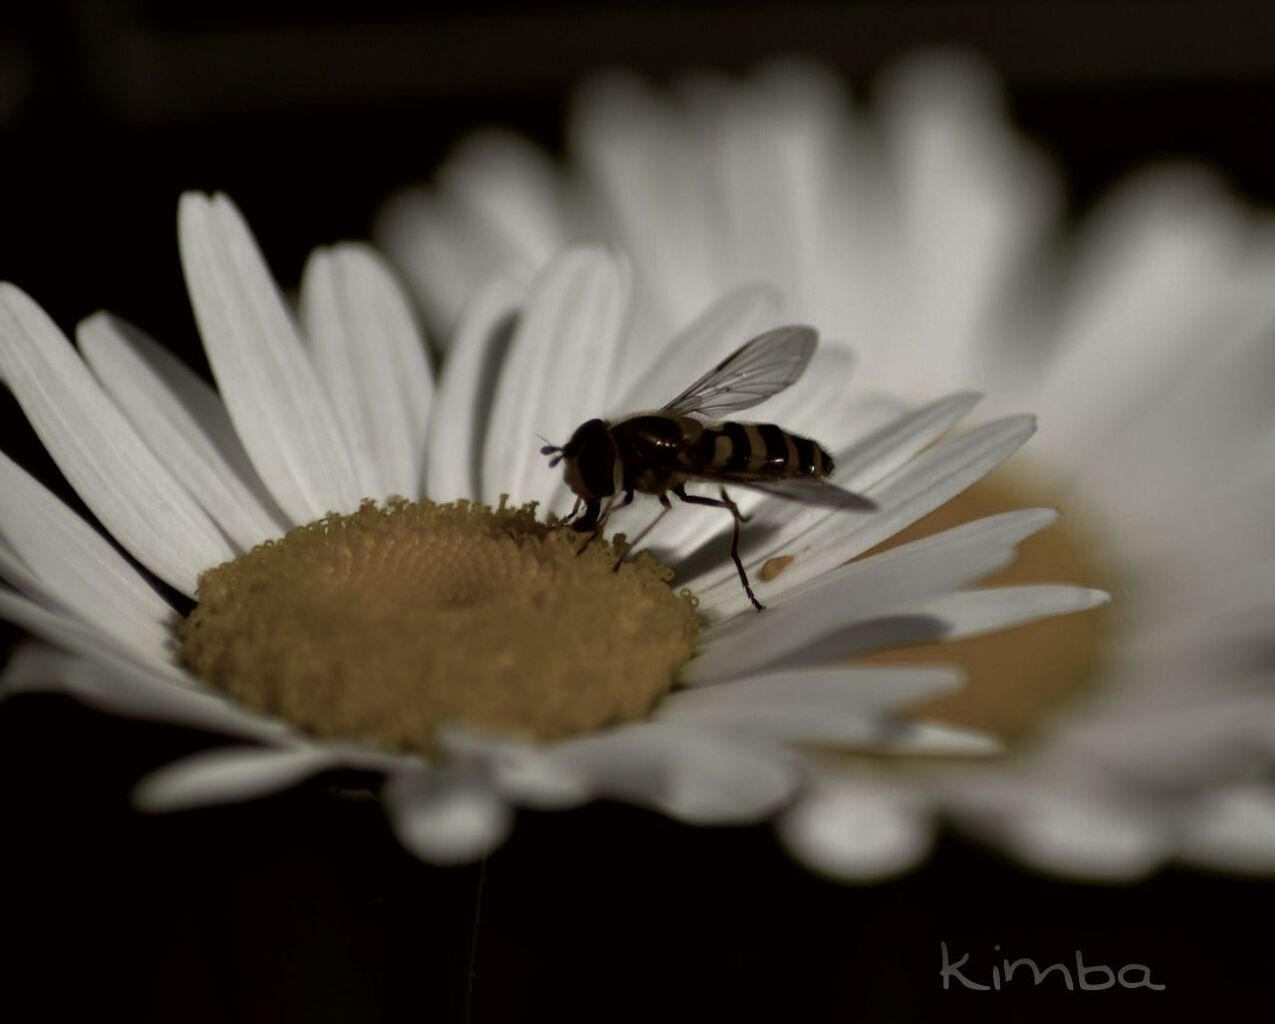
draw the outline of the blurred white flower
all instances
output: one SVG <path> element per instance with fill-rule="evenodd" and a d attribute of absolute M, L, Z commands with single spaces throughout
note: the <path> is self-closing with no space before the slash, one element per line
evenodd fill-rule
<path fill-rule="evenodd" d="M 570 116 L 567 171 L 521 139 L 490 131 L 463 142 L 431 187 L 405 191 L 386 205 L 377 232 L 435 322 L 448 323 L 476 277 L 535 265 L 572 238 L 599 238 L 620 245 L 634 256 L 640 331 L 658 336 L 718 294 L 751 279 L 772 282 L 786 295 L 784 318 L 814 322 L 861 358 L 855 383 L 910 397 L 967 386 L 986 391 L 991 411 L 1025 408 L 1038 412 L 1043 429 L 1020 478 L 1001 478 L 1010 494 L 1024 483 L 1082 527 L 1081 554 L 1118 598 L 1082 679 L 1085 694 L 1033 724 L 1033 741 L 977 771 L 829 762 L 819 795 L 783 820 L 794 843 L 820 836 L 827 870 L 861 878 L 898 867 L 925 843 L 898 839 L 925 833 L 933 816 L 947 819 L 1038 869 L 1080 877 L 1132 879 L 1170 860 L 1245 872 L 1275 871 L 1275 652 L 1269 638 L 1275 611 L 1275 250 L 1269 221 L 1232 200 L 1208 170 L 1176 164 L 1147 169 L 1112 192 L 1071 236 L 1060 224 L 1059 193 L 1050 164 L 1005 120 L 994 76 L 969 57 L 940 53 L 914 59 L 888 73 L 866 114 L 849 102 L 839 81 L 818 67 L 786 61 L 740 82 L 706 74 L 686 78 L 666 95 L 619 74 L 585 87 Z M 1030 693 L 1046 672 L 1028 660 L 1017 689 Z"/>
<path fill-rule="evenodd" d="M 765 820 L 787 805 L 799 808 L 788 839 L 813 864 L 838 861 L 843 795 L 814 787 L 804 743 L 947 756 L 989 755 L 1001 747 L 983 732 L 901 718 L 900 708 L 959 688 L 960 673 L 944 666 L 838 666 L 844 654 L 888 646 L 900 620 L 955 638 L 1105 603 L 1102 591 L 1063 585 L 962 590 L 1011 561 L 1017 544 L 1056 519 L 1048 508 L 1009 512 L 858 558 L 953 497 L 1011 455 L 1035 429 L 1031 417 L 1016 414 L 940 441 L 978 398 L 964 391 L 909 412 L 890 399 L 843 405 L 850 360 L 837 346 L 816 352 L 812 373 L 765 405 L 767 415 L 818 438 L 837 455 L 842 484 L 871 496 L 877 509 L 853 514 L 793 505 L 765 495 L 741 498 L 769 551 L 789 555 L 781 572 L 755 572 L 756 588 L 771 609 L 757 617 L 743 598 L 723 543 L 726 516 L 692 508 L 673 518 L 660 548 L 698 595 L 703 624 L 674 692 L 645 699 L 636 712 L 555 731 L 542 743 L 489 728 L 491 707 L 448 711 L 495 670 L 502 700 L 522 699 L 514 724 L 551 711 L 570 722 L 583 703 L 614 691 L 625 701 L 640 659 L 670 642 L 642 618 L 656 601 L 607 557 L 551 559 L 565 534 L 502 524 L 492 545 L 471 558 L 470 505 L 451 513 L 454 530 L 437 545 L 426 532 L 354 535 L 394 519 L 359 500 L 421 495 L 495 503 L 502 493 L 560 508 L 566 487 L 537 454 L 536 432 L 563 439 L 583 417 L 661 403 L 777 313 L 769 287 L 743 286 L 718 299 L 666 344 L 627 340 L 629 265 L 599 247 L 566 248 L 533 277 L 500 276 L 477 287 L 461 309 L 444 374 L 436 384 L 403 293 L 376 255 L 357 244 L 317 251 L 305 268 L 297 325 L 237 209 L 225 198 L 186 195 L 180 204 L 179 237 L 185 276 L 217 391 L 137 329 L 101 313 L 78 325 L 78 351 L 34 301 L 11 284 L 0 285 L 0 372 L 63 474 L 118 545 L 154 576 L 201 604 L 186 623 L 110 543 L 7 457 L 0 456 L 0 571 L 15 589 L 0 589 L 0 613 L 52 645 L 20 649 L 3 677 L 4 693 L 54 687 L 118 713 L 215 729 L 239 741 L 167 766 L 141 782 L 136 799 L 155 810 L 260 796 L 334 767 L 384 773 L 384 800 L 400 838 L 421 857 L 443 863 L 479 856 L 504 836 L 514 804 L 564 808 L 595 797 L 623 798 L 698 824 Z M 878 790 L 852 813 L 874 823 L 868 854 L 886 871 L 923 853 L 929 831 L 899 824 L 896 806 Z M 182 668 L 175 642 L 180 629 L 186 657 L 193 642 L 214 645 L 209 678 L 224 690 L 258 674 L 274 689 L 247 708 Z M 564 579 L 588 600 L 589 620 L 553 622 L 554 581 Z M 376 670 L 401 649 L 407 654 L 407 705 L 379 701 L 390 685 Z M 238 575 L 263 600 L 244 615 L 221 579 Z M 423 706 L 444 708 L 413 747 L 403 737 Z M 477 624 L 490 639 L 481 648 L 447 643 L 452 630 Z M 210 641 L 213 618 L 230 607 L 242 634 Z M 368 726 L 346 729 L 317 718 L 329 702 Z M 564 662 L 587 684 L 585 694 L 536 689 L 562 683 Z M 525 602 L 501 603 L 527 576 L 535 586 Z M 439 660 L 452 673 L 430 684 L 422 667 Z M 277 567 L 300 548 L 296 582 Z M 477 582 L 462 596 L 454 591 L 459 575 Z M 662 600 L 690 608 L 661 582 Z"/>

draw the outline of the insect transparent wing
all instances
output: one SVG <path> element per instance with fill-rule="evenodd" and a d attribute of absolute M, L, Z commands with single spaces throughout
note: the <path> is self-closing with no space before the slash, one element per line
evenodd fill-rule
<path fill-rule="evenodd" d="M 692 414 L 716 420 L 733 412 L 751 407 L 784 390 L 800 378 L 816 347 L 818 335 L 812 327 L 791 324 L 766 332 L 748 342 L 665 406 L 662 411 L 678 415 Z"/>
<path fill-rule="evenodd" d="M 760 480 L 741 477 L 729 477 L 713 476 L 714 480 L 742 486 L 796 502 L 830 508 L 860 511 L 872 511 L 877 509 L 877 504 L 867 497 L 844 489 L 824 479 L 800 478 L 781 480 Z"/>

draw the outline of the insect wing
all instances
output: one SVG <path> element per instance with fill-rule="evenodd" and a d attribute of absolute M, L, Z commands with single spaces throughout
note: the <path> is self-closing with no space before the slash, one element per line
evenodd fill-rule
<path fill-rule="evenodd" d="M 762 479 L 746 475 L 713 473 L 695 476 L 703 480 L 746 487 L 788 500 L 822 507 L 864 512 L 877 510 L 877 504 L 865 496 L 844 489 L 826 480 L 805 477 L 780 480 Z"/>
<path fill-rule="evenodd" d="M 719 419 L 730 413 L 751 407 L 784 390 L 800 378 L 817 345 L 818 333 L 809 326 L 791 325 L 768 331 L 748 342 L 665 406 L 662 411 L 677 415 L 695 415 L 711 419 Z"/>

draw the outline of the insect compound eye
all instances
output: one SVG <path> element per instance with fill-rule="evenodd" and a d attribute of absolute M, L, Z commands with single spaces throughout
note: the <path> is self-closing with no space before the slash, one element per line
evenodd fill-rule
<path fill-rule="evenodd" d="M 605 497 L 615 492 L 614 479 L 616 452 L 609 430 L 603 420 L 595 419 L 587 422 L 577 429 L 568 443 L 563 449 L 563 455 L 574 460 L 580 482 L 587 492 L 596 497 Z"/>

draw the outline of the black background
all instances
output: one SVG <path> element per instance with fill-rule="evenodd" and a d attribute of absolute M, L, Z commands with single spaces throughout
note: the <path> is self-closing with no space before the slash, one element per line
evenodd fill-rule
<path fill-rule="evenodd" d="M 124 800 L 132 780 L 171 757 L 216 743 L 216 737 L 103 717 L 58 697 L 20 697 L 0 707 L 0 935 L 14 948 L 0 960 L 0 1020 L 48 1020 L 115 1015 L 133 1021 L 431 1021 L 795 1019 L 804 1021 L 1057 1020 L 1221 1011 L 1262 995 L 1274 957 L 1272 885 L 1170 871 L 1135 887 L 1087 887 L 1034 877 L 953 836 L 919 874 L 877 887 L 833 886 L 791 866 L 766 829 L 692 831 L 637 811 L 606 805 L 567 815 L 521 815 L 513 841 L 482 867 L 428 870 L 400 851 L 374 804 L 333 797 L 330 778 L 251 805 L 157 819 L 132 816 Z M 886 61 L 921 43 L 961 41 L 991 57 L 1009 79 L 1014 119 L 1047 145 L 1068 174 L 1070 212 L 1079 216 L 1114 178 L 1156 158 L 1194 153 L 1219 167 L 1240 193 L 1263 205 L 1274 201 L 1275 11 L 1268 3 L 1055 3 L 973 2 L 542 5 L 367 2 L 229 3 L 205 6 L 153 3 L 45 4 L 0 21 L 0 276 L 26 288 L 65 328 L 102 306 L 137 322 L 200 362 L 175 250 L 175 203 L 183 188 L 224 189 L 242 206 L 283 284 L 292 285 L 311 246 L 366 234 L 377 203 L 393 187 L 422 176 L 473 123 L 511 124 L 559 150 L 563 104 L 572 83 L 589 71 L 622 64 L 661 78 L 694 63 L 739 70 L 784 49 L 817 53 L 862 84 Z M 943 992 L 938 977 L 940 940 L 987 978 L 994 957 L 1145 964 L 1166 992 L 1061 992 L 1057 983 L 990 993 Z M 0 395 L 2 447 L 66 496 L 66 490 L 7 393 Z"/>

